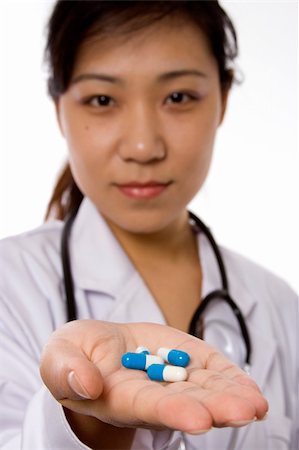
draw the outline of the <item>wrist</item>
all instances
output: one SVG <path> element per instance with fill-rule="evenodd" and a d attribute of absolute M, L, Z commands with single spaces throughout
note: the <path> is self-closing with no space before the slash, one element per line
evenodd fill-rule
<path fill-rule="evenodd" d="M 66 408 L 62 408 L 64 409 L 65 416 L 72 430 L 81 442 L 94 449 L 101 450 L 128 450 L 131 448 L 135 433 L 135 428 L 122 428 L 113 426 L 100 421 L 94 417 L 80 414 Z"/>

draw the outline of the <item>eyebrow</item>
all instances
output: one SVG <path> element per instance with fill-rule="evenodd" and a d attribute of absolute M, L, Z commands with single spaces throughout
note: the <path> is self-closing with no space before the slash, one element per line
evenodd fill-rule
<path fill-rule="evenodd" d="M 196 69 L 185 69 L 181 70 L 177 70 L 169 72 L 164 73 L 158 76 L 158 81 L 166 81 L 174 79 L 185 76 L 196 76 L 204 78 L 208 78 L 206 74 Z"/>
<path fill-rule="evenodd" d="M 105 74 L 95 73 L 86 73 L 88 74 L 83 74 L 79 75 L 72 80 L 70 84 L 75 84 L 82 81 L 91 80 L 95 80 L 104 81 L 112 83 L 117 83 L 121 84 L 123 83 L 121 79 L 116 77 Z"/>
<path fill-rule="evenodd" d="M 120 78 L 106 74 L 102 73 L 88 73 L 79 75 L 72 80 L 70 84 L 75 84 L 82 81 L 91 80 L 95 80 L 107 82 L 115 84 L 124 84 L 124 80 Z M 157 81 L 162 82 L 167 81 L 186 76 L 195 76 L 204 78 L 208 78 L 206 74 L 196 69 L 184 69 L 182 70 L 176 70 L 160 74 L 157 78 Z"/>

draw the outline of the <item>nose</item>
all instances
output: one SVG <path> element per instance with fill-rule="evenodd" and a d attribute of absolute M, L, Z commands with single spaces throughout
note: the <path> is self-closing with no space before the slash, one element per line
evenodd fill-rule
<path fill-rule="evenodd" d="M 122 126 L 123 126 L 118 148 L 118 152 L 121 159 L 127 162 L 133 161 L 142 164 L 147 164 L 163 160 L 166 156 L 166 145 L 162 135 L 157 116 L 155 112 L 143 106 L 139 106 L 128 112 Z"/>

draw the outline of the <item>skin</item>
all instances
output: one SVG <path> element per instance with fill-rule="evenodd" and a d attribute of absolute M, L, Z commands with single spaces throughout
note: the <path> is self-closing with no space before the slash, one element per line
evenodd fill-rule
<path fill-rule="evenodd" d="M 162 309 L 169 310 L 169 291 L 175 300 L 175 290 L 187 292 L 185 285 L 179 284 L 185 275 L 191 292 L 196 292 L 196 304 L 201 282 L 196 239 L 189 227 L 186 206 L 203 184 L 209 169 L 216 132 L 223 119 L 228 94 L 220 89 L 217 64 L 202 33 L 189 22 L 171 18 L 128 36 L 103 39 L 94 38 L 81 46 L 76 62 L 71 84 L 56 104 L 59 125 L 68 145 L 72 172 L 81 190 L 94 202 L 152 290 Z M 266 414 L 268 404 L 252 380 L 207 344 L 175 328 L 153 324 L 117 324 L 95 321 L 77 321 L 66 325 L 55 332 L 44 349 L 41 361 L 41 375 L 46 385 L 54 396 L 65 408 L 67 418 L 78 437 L 92 448 L 130 448 L 136 427 L 160 429 L 176 429 L 191 433 L 202 433 L 214 426 L 241 426 Z M 181 348 L 191 354 L 188 381 L 171 384 L 151 382 L 144 372 L 124 369 L 120 364 L 121 355 L 127 351 L 134 351 L 141 343 L 154 352 L 159 347 Z M 160 194 L 149 198 L 133 198 L 124 194 L 118 185 L 134 182 L 144 183 L 152 180 L 167 185 Z M 178 295 L 176 305 L 181 315 L 188 298 Z M 163 279 L 171 279 L 174 287 L 159 283 L 159 268 Z M 96 79 L 94 74 L 105 74 L 106 79 Z M 164 276 L 163 270 L 172 273 L 174 277 Z M 75 372 L 75 379 L 68 379 L 71 372 Z M 191 271 L 192 284 L 186 275 Z M 98 104 L 101 95 L 104 105 Z"/>
<path fill-rule="evenodd" d="M 224 116 L 227 94 L 220 91 L 217 63 L 200 31 L 190 24 L 180 24 L 170 19 L 140 31 L 126 40 L 122 37 L 104 40 L 94 39 L 81 47 L 69 89 L 60 98 L 57 105 L 58 118 L 62 132 L 68 143 L 72 171 L 80 189 L 91 199 L 113 228 L 124 240 L 126 232 L 144 234 L 163 242 L 165 235 L 177 235 L 186 225 L 186 206 L 202 186 L 209 169 L 216 131 Z M 151 180 L 170 184 L 163 194 L 146 202 L 125 198 L 116 185 L 134 181 L 145 182 Z M 93 79 L 79 79 L 85 74 L 103 74 L 118 78 L 118 83 Z M 202 75 L 191 75 L 167 77 L 169 73 L 188 70 L 199 71 Z M 105 106 L 100 106 L 97 96 L 106 96 L 104 102 L 111 101 Z M 172 96 L 181 92 L 176 102 Z"/>

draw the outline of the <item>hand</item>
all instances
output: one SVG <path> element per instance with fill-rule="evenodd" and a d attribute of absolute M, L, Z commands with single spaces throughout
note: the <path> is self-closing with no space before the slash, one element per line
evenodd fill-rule
<path fill-rule="evenodd" d="M 101 421 L 119 427 L 169 428 L 195 434 L 207 431 L 212 427 L 240 426 L 265 416 L 268 406 L 256 384 L 241 370 L 205 342 L 171 327 L 149 323 L 137 323 L 121 324 L 92 320 L 73 321 L 54 332 L 43 352 L 41 362 L 41 374 L 44 382 L 55 398 L 65 407 L 77 413 L 95 417 Z M 134 352 L 139 345 L 145 346 L 154 354 L 159 347 L 176 348 L 189 352 L 191 359 L 188 369 L 188 381 L 172 383 L 150 381 L 144 371 L 126 369 L 120 364 L 121 356 L 128 351 Z"/>

